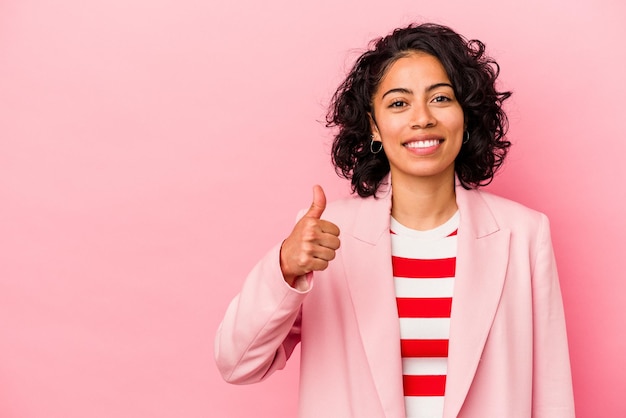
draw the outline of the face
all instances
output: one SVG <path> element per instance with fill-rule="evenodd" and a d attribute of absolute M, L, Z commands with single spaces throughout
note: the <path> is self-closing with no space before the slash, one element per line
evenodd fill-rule
<path fill-rule="evenodd" d="M 444 68 L 438 59 L 428 54 L 416 52 L 397 60 L 392 64 L 382 79 L 373 98 L 374 113 L 371 123 L 374 140 L 381 140 L 391 168 L 391 175 L 394 183 L 421 180 L 452 180 L 454 176 L 454 161 L 461 148 L 464 131 L 464 116 L 463 111 L 455 96 L 451 83 Z"/>

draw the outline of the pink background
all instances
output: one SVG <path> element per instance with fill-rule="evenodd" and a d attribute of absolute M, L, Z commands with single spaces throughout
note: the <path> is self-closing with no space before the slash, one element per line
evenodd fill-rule
<path fill-rule="evenodd" d="M 0 414 L 3 418 L 164 417 L 287 417 L 296 415 L 298 358 L 267 382 L 243 388 L 222 383 L 212 359 L 212 341 L 222 314 L 256 259 L 288 233 L 297 210 L 309 204 L 312 184 L 321 183 L 331 199 L 347 194 L 348 184 L 336 177 L 329 163 L 329 134 L 322 123 L 325 105 L 346 68 L 370 39 L 413 21 L 434 20 L 485 42 L 502 67 L 501 87 L 515 91 L 509 106 L 513 147 L 508 163 L 490 189 L 547 213 L 551 219 L 568 323 L 578 417 L 626 417 L 625 275 L 620 263 L 624 250 L 626 191 L 624 184 L 626 68 L 626 7 L 619 0 L 441 1 L 318 0 L 305 3 L 285 0 L 230 2 L 183 0 L 36 1 L 8 0 L 0 1 Z"/>

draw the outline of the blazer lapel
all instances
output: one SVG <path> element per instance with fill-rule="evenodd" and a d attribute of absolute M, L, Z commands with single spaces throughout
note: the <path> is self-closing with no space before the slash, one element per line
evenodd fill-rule
<path fill-rule="evenodd" d="M 508 263 L 510 231 L 500 229 L 489 208 L 480 193 L 476 191 L 468 191 L 457 185 L 457 202 L 461 216 L 458 234 L 457 267 L 451 317 L 448 366 L 444 412 L 444 417 L 456 417 L 459 412 L 466 397 L 478 366 L 501 296 Z"/>
<path fill-rule="evenodd" d="M 391 202 L 390 188 L 382 187 L 376 199 L 372 198 L 361 200 L 354 217 L 354 222 L 342 239 L 351 241 L 342 246 L 344 250 L 345 270 L 352 302 L 370 371 L 377 389 L 382 407 L 386 416 L 404 416 L 404 408 L 399 326 L 397 319 L 397 309 L 395 301 L 395 291 L 392 278 L 391 249 L 389 225 Z"/>

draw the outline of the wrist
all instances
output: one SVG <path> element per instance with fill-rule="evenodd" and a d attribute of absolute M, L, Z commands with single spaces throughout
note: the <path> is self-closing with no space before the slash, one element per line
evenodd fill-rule
<path fill-rule="evenodd" d="M 298 277 L 298 275 L 293 274 L 289 273 L 287 267 L 286 268 L 286 263 L 283 259 L 283 248 L 285 241 L 282 242 L 279 254 L 279 263 L 281 272 L 284 280 L 289 286 L 294 287 L 295 282 Z"/>

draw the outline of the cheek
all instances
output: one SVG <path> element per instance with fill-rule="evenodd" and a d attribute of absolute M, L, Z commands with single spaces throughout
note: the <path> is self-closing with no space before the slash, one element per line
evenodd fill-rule
<path fill-rule="evenodd" d="M 450 131 L 456 134 L 462 135 L 465 130 L 465 123 L 463 118 L 462 113 L 459 115 L 452 115 L 444 122 Z"/>
<path fill-rule="evenodd" d="M 399 118 L 388 118 L 378 123 L 378 127 L 381 134 L 383 140 L 386 139 L 391 139 L 400 135 L 405 129 L 407 125 L 407 122 L 398 117 Z"/>
<path fill-rule="evenodd" d="M 459 108 L 457 117 L 456 117 L 458 124 L 460 130 L 465 131 L 466 127 L 466 123 L 464 113 L 461 108 Z"/>

